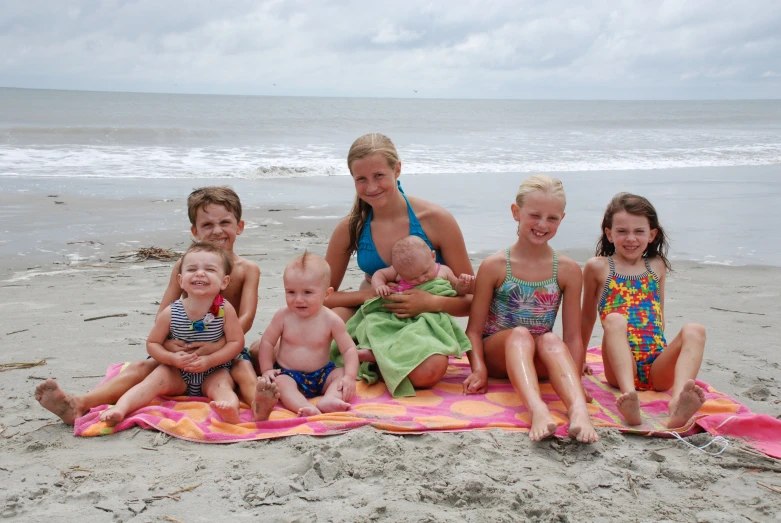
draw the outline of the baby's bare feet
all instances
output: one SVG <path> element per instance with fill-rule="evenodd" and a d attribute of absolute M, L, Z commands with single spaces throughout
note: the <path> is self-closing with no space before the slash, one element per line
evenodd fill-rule
<path fill-rule="evenodd" d="M 303 407 L 299 409 L 297 413 L 298 417 L 304 417 L 315 416 L 323 413 L 314 406 L 306 406 L 308 407 Z"/>
<path fill-rule="evenodd" d="M 669 404 L 669 413 L 668 428 L 678 428 L 684 426 L 694 414 L 698 411 L 705 401 L 705 395 L 703 389 L 696 384 L 691 378 L 684 385 L 683 389 L 677 398 L 673 398 Z"/>
<path fill-rule="evenodd" d="M 570 420 L 568 431 L 568 435 L 572 438 L 583 443 L 593 443 L 599 441 L 599 437 L 590 419 L 586 405 L 584 404 L 578 406 L 574 405 L 568 409 L 568 413 Z"/>
<path fill-rule="evenodd" d="M 238 424 L 240 421 L 238 408 L 230 403 L 225 401 L 211 401 L 209 406 L 213 409 L 221 416 L 226 423 L 234 424 Z"/>
<path fill-rule="evenodd" d="M 624 418 L 628 425 L 633 426 L 639 425 L 642 423 L 642 419 L 640 411 L 640 402 L 636 391 L 632 391 L 620 395 L 616 401 L 616 406 L 619 412 Z"/>
<path fill-rule="evenodd" d="M 103 422 L 110 426 L 114 426 L 123 421 L 126 415 L 126 413 L 114 407 L 106 410 L 100 413 L 99 419 Z"/>
<path fill-rule="evenodd" d="M 89 410 L 84 408 L 72 397 L 67 394 L 62 390 L 54 379 L 49 378 L 45 381 L 36 387 L 35 398 L 43 407 L 58 416 L 65 423 L 72 426 L 77 418 L 82 416 Z"/>
<path fill-rule="evenodd" d="M 550 413 L 546 407 L 532 413 L 532 421 L 529 436 L 531 442 L 537 442 L 553 435 L 557 428 L 557 424 L 553 419 Z"/>
<path fill-rule="evenodd" d="M 259 377 L 257 381 L 254 399 L 252 403 L 253 421 L 264 421 L 268 420 L 270 415 L 280 396 L 280 393 L 275 383 L 263 377 Z"/>
<path fill-rule="evenodd" d="M 326 413 L 349 410 L 350 404 L 337 397 L 333 397 L 325 396 L 320 401 L 317 406 L 321 413 Z"/>
<path fill-rule="evenodd" d="M 360 362 L 376 362 L 376 359 L 372 351 L 368 349 L 357 349 L 359 363 Z"/>

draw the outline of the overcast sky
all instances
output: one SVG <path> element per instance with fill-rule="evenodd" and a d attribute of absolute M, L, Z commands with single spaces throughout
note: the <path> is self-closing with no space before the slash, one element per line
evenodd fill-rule
<path fill-rule="evenodd" d="M 781 0 L 705 1 L 520 1 L 472 0 L 374 2 L 370 1 L 134 1 L 0 0 L 0 86 L 38 88 L 273 95 L 471 98 L 656 99 L 684 98 L 781 98 Z"/>

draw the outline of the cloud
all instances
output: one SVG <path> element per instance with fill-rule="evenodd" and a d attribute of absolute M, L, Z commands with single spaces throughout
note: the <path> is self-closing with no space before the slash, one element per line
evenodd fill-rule
<path fill-rule="evenodd" d="M 392 44 L 402 42 L 409 42 L 417 40 L 421 37 L 421 33 L 405 30 L 407 29 L 396 28 L 392 23 L 381 27 L 371 41 L 377 44 Z"/>
<path fill-rule="evenodd" d="M 562 0 L 546 2 L 499 0 L 491 2 L 397 1 L 392 10 L 376 3 L 349 1 L 307 2 L 292 0 L 214 2 L 205 0 L 161 3 L 146 1 L 73 1 L 65 3 L 32 0 L 7 4 L 0 16 L 0 86 L 252 94 L 366 96 L 627 98 L 776 97 L 780 81 L 773 71 L 781 71 L 781 4 L 773 0 L 758 0 L 746 3 L 598 1 L 576 4 Z M 721 85 L 718 93 L 711 89 L 717 79 Z"/>

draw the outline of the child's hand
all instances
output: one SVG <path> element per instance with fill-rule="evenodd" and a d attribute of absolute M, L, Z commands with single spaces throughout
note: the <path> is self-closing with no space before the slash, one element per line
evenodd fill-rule
<path fill-rule="evenodd" d="M 186 351 L 180 351 L 172 353 L 173 362 L 172 360 L 172 366 L 184 370 L 188 366 L 192 364 L 199 357 L 194 354 Z"/>
<path fill-rule="evenodd" d="M 208 370 L 212 367 L 210 359 L 208 356 L 199 356 L 192 354 L 195 356 L 195 360 L 182 369 L 185 371 L 195 373 L 200 373 L 204 372 Z"/>
<path fill-rule="evenodd" d="M 585 361 L 583 364 L 583 366 L 582 371 L 583 375 L 592 375 L 592 371 L 591 369 Z"/>
<path fill-rule="evenodd" d="M 214 342 L 192 342 L 187 345 L 188 349 L 195 353 L 196 355 L 200 356 L 212 354 L 223 348 L 227 342 L 226 338 L 224 336 L 218 340 Z"/>
<path fill-rule="evenodd" d="M 392 291 L 391 290 L 387 285 L 381 285 L 376 288 L 376 294 L 379 296 L 386 296 L 390 295 Z"/>
<path fill-rule="evenodd" d="M 281 369 L 270 369 L 262 373 L 262 377 L 263 377 L 268 381 L 274 382 L 277 376 L 281 373 Z"/>
<path fill-rule="evenodd" d="M 342 394 L 342 401 L 348 402 L 354 397 L 356 388 L 356 377 L 344 376 L 341 379 L 337 390 L 341 390 Z"/>
<path fill-rule="evenodd" d="M 187 343 L 183 340 L 166 339 L 163 343 L 163 347 L 170 352 L 174 352 L 189 351 L 190 349 Z"/>
<path fill-rule="evenodd" d="M 485 393 L 487 386 L 487 370 L 483 369 L 481 369 L 472 372 L 463 382 L 463 394 L 480 394 Z"/>
<path fill-rule="evenodd" d="M 458 279 L 456 287 L 456 291 L 458 295 L 474 294 L 474 288 L 475 276 L 468 274 L 461 274 Z"/>

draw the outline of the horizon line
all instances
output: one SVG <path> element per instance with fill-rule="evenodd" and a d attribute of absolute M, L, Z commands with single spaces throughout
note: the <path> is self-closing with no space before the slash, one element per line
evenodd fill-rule
<path fill-rule="evenodd" d="M 397 96 L 359 96 L 315 95 L 291 95 L 208 93 L 148 91 L 80 89 L 4 86 L 0 85 L 0 89 L 38 91 L 73 92 L 123 94 L 161 95 L 194 96 L 243 97 L 288 98 L 360 99 L 418 100 L 471 101 L 548 101 L 571 102 L 585 101 L 604 102 L 675 102 L 696 101 L 701 102 L 714 101 L 781 101 L 781 97 L 777 98 L 644 98 L 505 98 L 468 98 L 460 97 L 446 98 L 442 97 L 414 96 L 407 97 Z"/>

